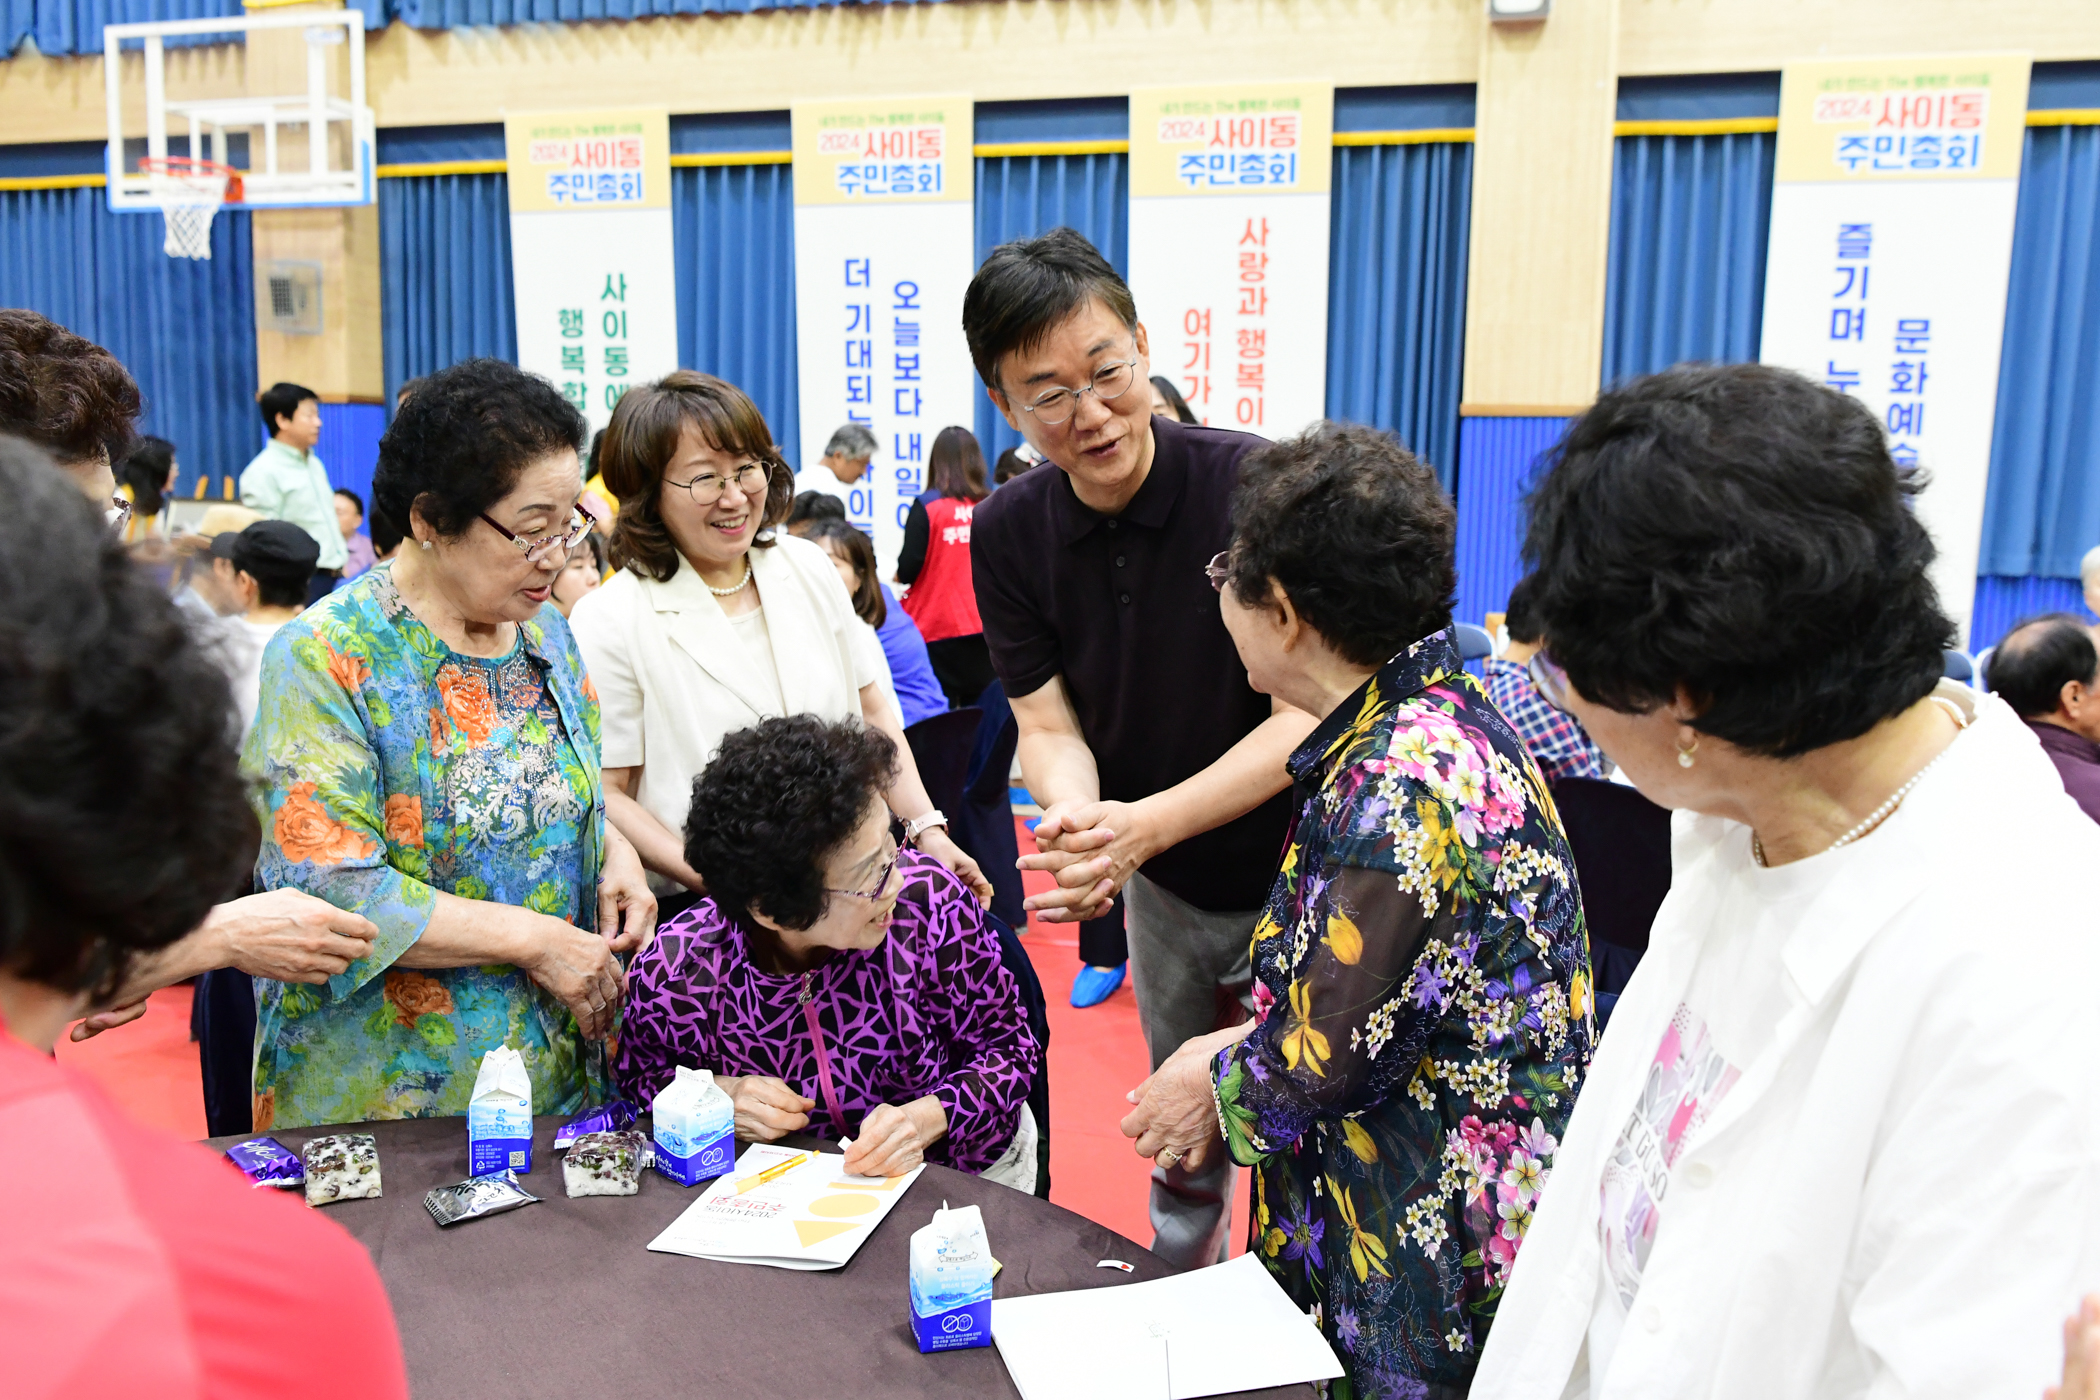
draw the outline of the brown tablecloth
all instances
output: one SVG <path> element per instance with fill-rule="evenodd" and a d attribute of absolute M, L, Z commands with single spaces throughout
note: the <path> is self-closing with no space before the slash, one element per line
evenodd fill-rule
<path fill-rule="evenodd" d="M 504 1400 L 609 1395 L 623 1398 L 804 1396 L 817 1400 L 1018 1396 L 994 1347 L 920 1355 L 909 1324 L 907 1241 L 941 1203 L 981 1206 L 992 1250 L 1004 1266 L 995 1283 L 995 1297 L 1125 1284 L 1169 1275 L 1167 1263 L 1104 1227 L 1010 1188 L 930 1165 L 844 1269 L 802 1272 L 648 1252 L 646 1245 L 700 1194 L 650 1171 L 636 1196 L 567 1199 L 551 1137 L 560 1120 L 544 1116 L 535 1122 L 534 1171 L 520 1180 L 541 1203 L 440 1230 L 421 1204 L 426 1191 L 467 1176 L 466 1122 L 452 1117 L 276 1131 L 270 1135 L 296 1152 L 308 1138 L 336 1131 L 370 1131 L 378 1143 L 384 1196 L 320 1208 L 368 1247 L 389 1290 L 401 1332 L 413 1391 L 424 1400 Z M 1310 1386 L 1247 1393 L 1304 1400 Z M 1135 1272 L 1098 1268 L 1101 1259 L 1126 1260 Z M 209 1139 L 220 1150 L 240 1137 Z"/>

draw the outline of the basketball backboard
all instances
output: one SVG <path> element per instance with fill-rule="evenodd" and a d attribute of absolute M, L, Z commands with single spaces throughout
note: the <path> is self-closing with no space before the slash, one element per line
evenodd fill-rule
<path fill-rule="evenodd" d="M 294 8 L 257 8 L 240 17 L 111 24 L 103 29 L 109 138 L 106 159 L 109 207 L 118 212 L 168 211 L 182 182 L 195 187 L 199 171 L 217 172 L 226 209 L 360 206 L 373 202 L 374 122 L 366 103 L 364 14 L 356 10 L 302 3 Z"/>

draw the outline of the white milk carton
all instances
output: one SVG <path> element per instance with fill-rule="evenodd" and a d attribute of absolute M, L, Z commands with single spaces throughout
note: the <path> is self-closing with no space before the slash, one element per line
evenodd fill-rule
<path fill-rule="evenodd" d="M 729 1172 L 735 1162 L 734 1115 L 732 1100 L 715 1082 L 710 1070 L 677 1066 L 673 1081 L 656 1095 L 652 1104 L 655 1166 L 659 1171 L 686 1186 Z"/>
<path fill-rule="evenodd" d="M 911 1235 L 909 1261 L 909 1281 L 913 1327 L 921 1353 L 991 1344 L 990 1313 L 996 1264 L 990 1253 L 980 1209 L 976 1204 L 952 1210 L 943 1205 L 930 1224 Z"/>
<path fill-rule="evenodd" d="M 506 1044 L 486 1053 L 480 1064 L 467 1115 L 470 1150 L 470 1175 L 481 1175 L 508 1170 L 527 1174 L 531 1169 L 533 1110 L 530 1078 L 519 1052 Z"/>

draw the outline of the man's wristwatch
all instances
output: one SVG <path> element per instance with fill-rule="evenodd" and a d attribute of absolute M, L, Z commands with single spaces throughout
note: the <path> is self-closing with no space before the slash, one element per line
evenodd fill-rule
<path fill-rule="evenodd" d="M 903 839 L 904 844 L 913 844 L 922 833 L 935 827 L 948 828 L 949 820 L 937 807 L 906 823 Z"/>

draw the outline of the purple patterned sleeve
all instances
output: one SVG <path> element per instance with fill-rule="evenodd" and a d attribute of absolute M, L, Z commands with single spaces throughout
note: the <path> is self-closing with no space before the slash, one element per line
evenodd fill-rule
<path fill-rule="evenodd" d="M 947 1113 L 947 1155 L 957 1169 L 979 1173 L 999 1158 L 1011 1141 L 1040 1060 L 1040 1049 L 1027 1022 L 1016 981 L 1003 964 L 997 939 L 975 899 L 951 874 L 935 867 L 927 926 L 932 947 L 931 984 L 925 990 L 928 1008 L 945 1019 L 943 1030 L 955 1048 L 950 1061 L 957 1067 L 931 1091 Z"/>
<path fill-rule="evenodd" d="M 673 1079 L 676 1065 L 710 1066 L 716 1063 L 707 1018 L 696 1015 L 686 967 L 694 946 L 693 920 L 702 910 L 713 912 L 710 904 L 684 913 L 659 931 L 656 938 L 635 958 L 628 971 L 628 986 L 613 1069 L 621 1093 L 646 1111 L 656 1093 Z"/>

